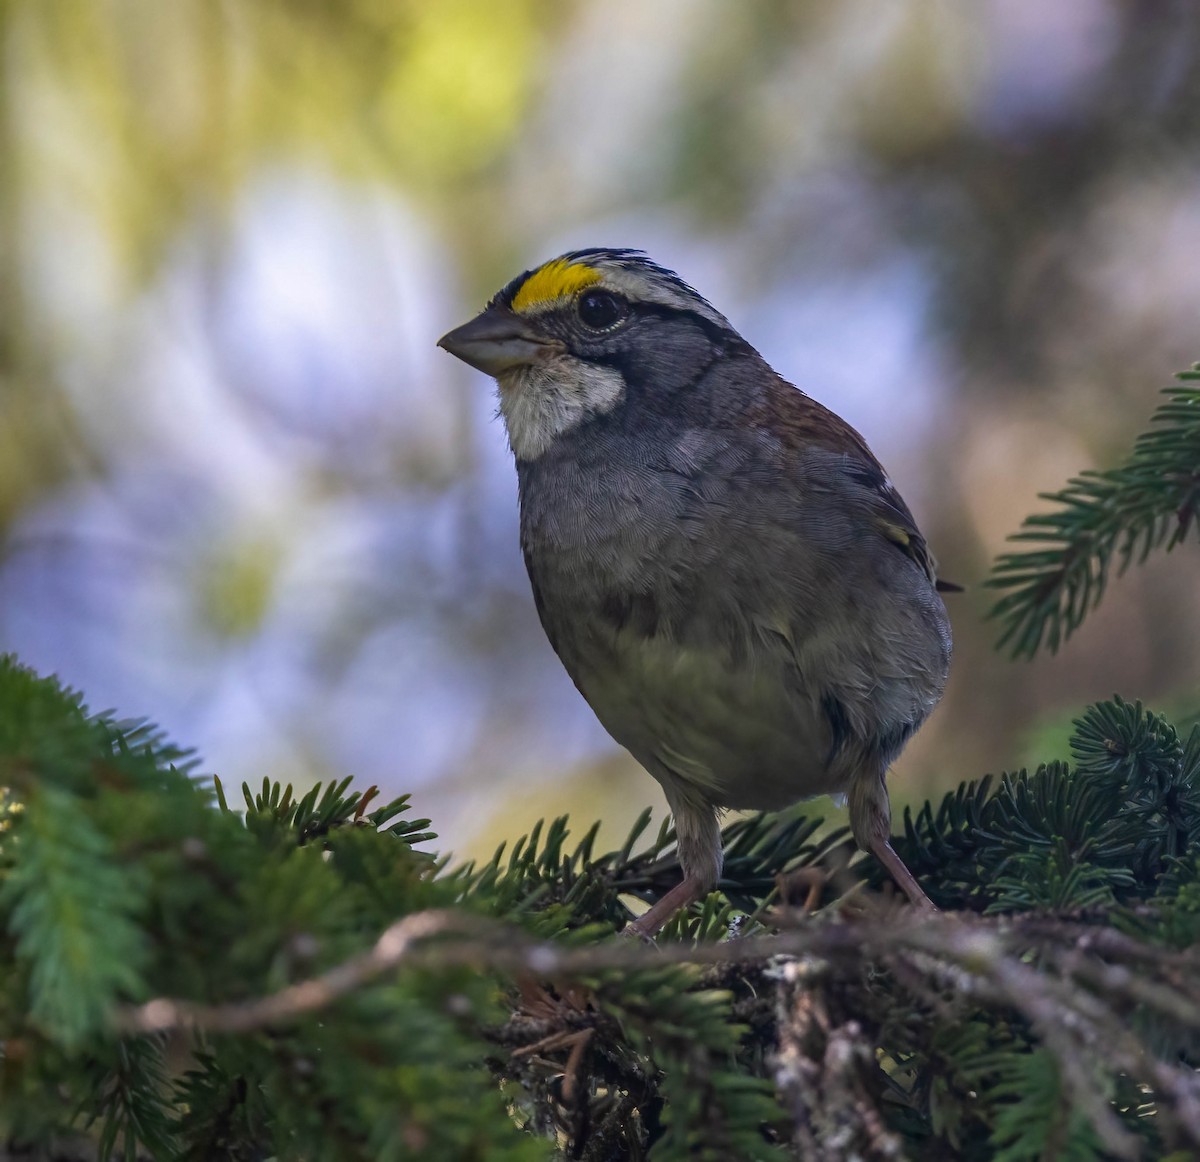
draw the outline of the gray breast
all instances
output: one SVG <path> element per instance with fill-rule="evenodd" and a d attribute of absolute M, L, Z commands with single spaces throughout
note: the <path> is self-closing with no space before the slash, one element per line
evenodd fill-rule
<path fill-rule="evenodd" d="M 756 447 L 708 432 L 672 431 L 653 441 L 591 425 L 534 463 L 520 463 L 523 547 L 543 626 L 562 662 L 609 732 L 662 781 L 683 780 L 721 806 L 769 807 L 842 788 L 848 772 L 828 759 L 837 740 L 828 711 L 824 676 L 839 627 L 820 624 L 818 592 L 832 583 L 821 560 L 803 551 L 789 517 L 772 509 L 779 471 Z M 808 673 L 796 664 L 799 655 L 808 657 Z"/>

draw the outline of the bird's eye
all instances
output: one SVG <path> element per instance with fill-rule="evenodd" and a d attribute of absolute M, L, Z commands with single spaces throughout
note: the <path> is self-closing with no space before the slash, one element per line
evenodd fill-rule
<path fill-rule="evenodd" d="M 603 291 L 588 291 L 581 296 L 578 302 L 577 309 L 581 322 L 591 330 L 602 331 L 613 327 L 625 317 L 628 311 L 628 305 L 625 300 L 613 294 Z"/>

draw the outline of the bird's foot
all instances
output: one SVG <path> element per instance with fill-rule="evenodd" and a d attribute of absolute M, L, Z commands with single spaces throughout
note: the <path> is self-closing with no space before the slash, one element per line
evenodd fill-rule
<path fill-rule="evenodd" d="M 622 936 L 639 938 L 653 944 L 653 938 L 670 919 L 683 909 L 706 894 L 709 885 L 698 878 L 686 878 L 667 893 L 644 913 L 628 924 L 622 932 Z"/>
<path fill-rule="evenodd" d="M 892 847 L 889 839 L 885 836 L 871 842 L 870 849 L 872 853 L 886 869 L 916 908 L 930 912 L 938 912 L 937 908 L 922 889 L 912 874 Z"/>
<path fill-rule="evenodd" d="M 830 874 L 822 867 L 805 867 L 778 874 L 775 879 L 776 886 L 781 904 L 791 907 L 798 907 L 805 914 L 814 912 L 819 906 L 823 890 L 830 881 Z"/>

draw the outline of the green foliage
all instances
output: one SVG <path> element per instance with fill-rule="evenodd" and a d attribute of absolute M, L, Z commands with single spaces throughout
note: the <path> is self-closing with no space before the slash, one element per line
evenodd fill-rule
<path fill-rule="evenodd" d="M 538 829 L 481 867 L 449 868 L 422 848 L 433 836 L 403 798 L 381 805 L 343 781 L 302 795 L 267 781 L 236 810 L 188 769 L 185 755 L 146 725 L 88 716 L 74 695 L 6 660 L 0 663 L 0 762 L 9 786 L 0 840 L 0 896 L 5 962 L 0 993 L 0 1140 L 13 1147 L 74 1140 L 98 1158 L 211 1159 L 768 1159 L 792 1156 L 803 1141 L 844 1142 L 847 1157 L 961 1157 L 967 1159 L 1099 1158 L 1132 1141 L 1150 1157 L 1190 1142 L 1150 1061 L 1183 1075 L 1200 1063 L 1200 997 L 1172 960 L 1200 942 L 1200 726 L 1183 737 L 1160 716 L 1118 699 L 1089 708 L 1073 728 L 1072 761 L 965 785 L 907 819 L 897 844 L 937 901 L 986 915 L 1013 965 L 1032 968 L 1065 1019 L 1053 1038 L 979 952 L 920 945 L 921 926 L 904 923 L 881 943 L 888 913 L 853 930 L 842 913 L 880 871 L 802 810 L 738 819 L 725 829 L 730 857 L 721 890 L 667 928 L 663 950 L 726 946 L 779 929 L 826 941 L 824 958 L 781 956 L 701 967 L 675 964 L 612 939 L 634 896 L 651 897 L 678 876 L 669 825 L 639 851 L 648 815 L 617 851 L 597 852 L 595 827 L 573 843 L 565 818 Z M 459 914 L 469 944 L 446 933 L 398 971 L 366 971 L 319 1003 L 264 1020 L 245 1019 L 262 998 L 365 962 L 380 934 L 402 917 Z M 779 871 L 825 873 L 822 911 L 771 910 Z M 567 971 L 515 970 L 511 949 L 536 936 L 582 959 Z M 207 1007 L 172 1017 L 168 1034 L 130 1032 L 127 1015 L 155 996 Z M 1062 1076 L 1077 1053 L 1114 1121 L 1105 1129 Z M 587 953 L 614 948 L 634 957 L 626 967 L 589 967 Z M 1082 953 L 1081 930 L 1131 943 Z M 1099 1035 L 1112 1039 L 1111 1057 L 1087 1049 Z"/>
<path fill-rule="evenodd" d="M 741 1041 L 747 1030 L 731 1020 L 731 993 L 705 988 L 702 974 L 684 968 L 613 974 L 596 983 L 594 993 L 597 1009 L 617 1021 L 631 1049 L 655 1071 L 662 1108 L 657 1125 L 650 1124 L 648 1137 L 656 1139 L 648 1156 L 656 1162 L 667 1159 L 768 1159 L 783 1156 L 763 1139 L 763 1128 L 782 1119 L 769 1080 L 747 1070 L 739 1060 Z"/>
<path fill-rule="evenodd" d="M 1101 1156 L 1100 1143 L 1085 1116 L 1071 1105 L 1063 1091 L 1058 1067 L 1052 1054 L 1042 1048 L 1023 1054 L 1008 1054 L 999 1064 L 993 1096 L 999 1103 L 994 1130 L 995 1162 L 1039 1162 L 1051 1156 L 1064 1162 L 1089 1162 Z M 1097 1085 L 1104 1084 L 1098 1074 Z"/>
<path fill-rule="evenodd" d="M 993 794 L 990 779 L 964 785 L 935 807 L 928 803 L 915 815 L 905 811 L 905 832 L 895 845 L 938 904 L 993 912 L 1038 907 L 1072 912 L 1112 902 L 1151 898 L 1175 858 L 1194 848 L 1200 835 L 1200 726 L 1193 727 L 1185 742 L 1162 717 L 1117 698 L 1092 707 L 1077 721 L 1069 743 L 1076 764 L 1056 763 L 1003 776 Z"/>
<path fill-rule="evenodd" d="M 1083 472 L 1060 491 L 1042 495 L 1055 509 L 1028 517 L 1012 541 L 1037 547 L 1002 555 L 995 563 L 988 585 L 1004 592 L 991 611 L 1003 626 L 1000 643 L 1016 656 L 1033 657 L 1044 644 L 1054 653 L 1102 599 L 1114 564 L 1118 575 L 1159 547 L 1173 548 L 1187 540 L 1200 515 L 1200 386 L 1200 367 L 1179 374 L 1180 384 L 1164 390 L 1167 400 L 1153 413 L 1152 427 L 1138 438 L 1128 461 L 1114 469 Z"/>
<path fill-rule="evenodd" d="M 97 829 L 78 798 L 50 784 L 38 788 L 25 803 L 18 832 L 5 848 L 14 857 L 0 892 L 0 907 L 7 912 L 19 967 L 29 972 L 29 1019 L 69 1046 L 76 1044 L 101 1029 L 109 1007 L 119 997 L 141 996 L 146 948 L 135 918 L 145 894 L 142 878 L 116 864 L 108 838 Z"/>
<path fill-rule="evenodd" d="M 290 791 L 269 785 L 238 814 L 214 804 L 212 792 L 176 764 L 182 755 L 145 726 L 87 717 L 75 696 L 4 659 L 0 666 L 0 761 L 11 793 L 0 850 L 0 909 L 6 935 L 2 1016 L 7 1065 L 0 1073 L 0 1135 L 13 1142 L 88 1131 L 99 1156 L 360 1158 L 538 1158 L 547 1151 L 508 1122 L 503 1098 L 481 1065 L 485 1048 L 474 1025 L 501 1014 L 495 981 L 466 971 L 414 974 L 403 986 L 384 980 L 344 1000 L 332 1022 L 314 1018 L 243 1040 L 198 1037 L 181 1059 L 175 1044 L 168 1069 L 158 1041 L 114 1034 L 113 1006 L 167 993 L 210 1002 L 233 1002 L 274 990 L 361 953 L 396 915 L 454 901 L 454 886 L 435 882 L 433 858 L 413 846 L 428 836 L 424 821 L 404 818 L 404 798 L 368 811 L 369 799 L 341 784 L 294 801 Z"/>

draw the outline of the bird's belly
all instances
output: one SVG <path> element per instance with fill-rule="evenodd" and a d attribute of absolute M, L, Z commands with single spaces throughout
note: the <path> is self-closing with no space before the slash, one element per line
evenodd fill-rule
<path fill-rule="evenodd" d="M 820 706 L 787 685 L 783 669 L 766 656 L 732 660 L 724 651 L 682 644 L 626 630 L 617 632 L 603 647 L 592 641 L 586 666 L 576 666 L 563 657 L 584 695 L 607 730 L 661 781 L 680 780 L 718 806 L 760 809 L 777 808 L 807 797 L 844 790 L 846 774 L 829 766 L 830 731 Z"/>

